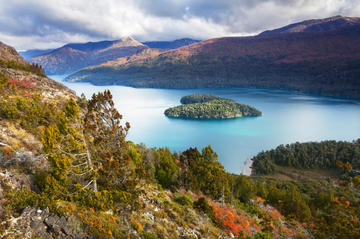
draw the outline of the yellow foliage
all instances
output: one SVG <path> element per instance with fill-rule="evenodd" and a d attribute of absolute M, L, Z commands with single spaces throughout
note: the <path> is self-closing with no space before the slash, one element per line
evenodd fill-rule
<path fill-rule="evenodd" d="M 131 224 L 137 232 L 141 232 L 143 230 L 143 226 L 138 222 L 134 219 L 132 217 L 130 220 Z"/>
<path fill-rule="evenodd" d="M 8 159 L 12 158 L 14 156 L 14 152 L 12 148 L 8 146 L 5 146 L 0 149 L 3 155 Z"/>
<path fill-rule="evenodd" d="M 62 201 L 58 203 L 59 208 L 63 209 L 67 214 L 73 214 L 71 213 L 75 212 L 76 208 L 76 206 L 70 202 L 66 201 Z"/>

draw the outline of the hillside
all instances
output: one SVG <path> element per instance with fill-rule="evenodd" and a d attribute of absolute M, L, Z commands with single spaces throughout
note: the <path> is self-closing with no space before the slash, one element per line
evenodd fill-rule
<path fill-rule="evenodd" d="M 44 69 L 47 74 L 68 74 L 85 67 L 98 64 L 121 57 L 132 55 L 140 50 L 147 48 L 147 47 L 130 37 L 128 37 L 120 40 L 114 41 L 91 42 L 85 43 L 75 43 L 69 44 L 45 54 L 31 58 L 29 62 L 40 64 Z"/>
<path fill-rule="evenodd" d="M 0 43 L 0 59 L 4 61 L 14 61 L 18 62 L 22 64 L 26 64 L 26 62 L 17 52 L 14 48 L 5 44 L 1 42 Z"/>
<path fill-rule="evenodd" d="M 190 148 L 182 152 L 172 152 L 166 148 L 151 148 L 128 141 L 126 137 L 131 128 L 129 123 L 122 122 L 122 116 L 114 106 L 111 93 L 107 91 L 93 95 L 91 99 L 76 96 L 72 91 L 48 78 L 36 67 L 31 67 L 15 51 L 0 60 L 6 63 L 10 59 L 20 59 L 19 62 L 1 66 L 0 85 L 0 238 L 132 238 L 145 239 L 168 238 L 267 238 L 358 238 L 360 234 L 358 207 L 359 203 L 360 178 L 345 173 L 341 180 L 337 177 L 326 180 L 300 180 L 295 182 L 256 176 L 249 177 L 227 173 L 218 160 L 217 154 L 209 145 L 202 149 Z M 347 149 L 342 154 L 356 167 L 358 154 L 349 154 Z M 324 148 L 320 153 L 333 152 L 328 148 Z M 0 51 L 5 49 L 12 49 L 1 44 Z M 349 169 L 346 163 L 341 168 Z M 207 97 L 200 97 L 195 100 L 201 100 Z M 319 153 L 315 147 L 314 154 Z"/>
<path fill-rule="evenodd" d="M 74 92 L 63 85 L 49 78 L 45 75 L 41 66 L 30 64 L 21 57 L 14 48 L 5 44 L 0 41 L 0 74 L 10 80 L 16 85 L 25 91 L 36 91 L 37 93 L 41 93 L 43 97 L 48 98 L 54 98 L 61 97 L 67 98 L 71 96 L 75 96 Z"/>
<path fill-rule="evenodd" d="M 97 66 L 83 69 L 69 76 L 67 81 L 75 81 L 90 82 L 97 85 L 108 84 L 116 84 L 140 87 L 175 88 L 224 87 L 250 87 L 277 88 L 331 96 L 354 97 L 360 97 L 359 73 L 360 41 L 360 23 L 352 26 L 339 26 L 335 30 L 316 32 L 303 32 L 270 34 L 248 37 L 227 37 L 207 40 L 174 50 L 169 50 L 154 57 L 142 59 L 112 66 L 111 64 Z"/>

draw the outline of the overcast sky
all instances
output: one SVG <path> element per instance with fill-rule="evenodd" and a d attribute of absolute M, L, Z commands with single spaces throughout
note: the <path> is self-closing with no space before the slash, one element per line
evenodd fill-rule
<path fill-rule="evenodd" d="M 58 47 L 70 42 L 83 42 L 110 39 L 118 39 L 125 36 L 132 36 L 139 41 L 162 40 L 171 40 L 179 38 L 188 37 L 199 39 L 205 39 L 222 36 L 249 35 L 258 33 L 264 30 L 276 28 L 292 23 L 308 19 L 323 18 L 338 15 L 360 17 L 360 0 L 0 0 L 0 41 L 13 46 L 19 50 L 39 48 L 43 49 Z"/>

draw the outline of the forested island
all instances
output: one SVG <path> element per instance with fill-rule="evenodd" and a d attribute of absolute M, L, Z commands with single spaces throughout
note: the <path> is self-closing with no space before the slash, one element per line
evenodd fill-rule
<path fill-rule="evenodd" d="M 180 101 L 183 105 L 178 106 L 170 108 L 165 110 L 164 114 L 169 117 L 179 118 L 200 119 L 224 119 L 241 117 L 246 116 L 261 116 L 262 112 L 255 108 L 251 106 L 243 104 L 238 103 L 234 100 L 223 98 L 217 96 L 206 94 L 195 94 L 182 97 Z"/>

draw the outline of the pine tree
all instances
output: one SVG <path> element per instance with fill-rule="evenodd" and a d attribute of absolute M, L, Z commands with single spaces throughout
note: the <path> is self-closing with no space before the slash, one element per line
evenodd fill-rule
<path fill-rule="evenodd" d="M 88 148 L 89 148 L 94 165 L 101 176 L 101 183 L 104 188 L 115 187 L 121 190 L 127 187 L 134 187 L 134 167 L 129 156 L 127 155 L 128 147 L 127 143 L 125 139 L 130 128 L 130 124 L 126 121 L 125 126 L 121 125 L 122 116 L 117 110 L 114 105 L 110 91 L 108 90 L 103 93 L 94 94 L 87 104 L 87 111 L 85 115 L 84 126 L 84 133 Z"/>

